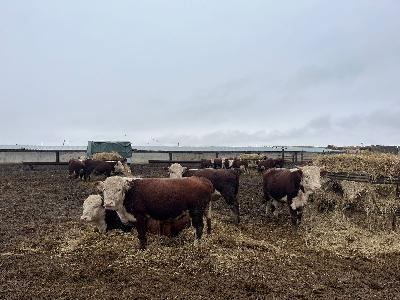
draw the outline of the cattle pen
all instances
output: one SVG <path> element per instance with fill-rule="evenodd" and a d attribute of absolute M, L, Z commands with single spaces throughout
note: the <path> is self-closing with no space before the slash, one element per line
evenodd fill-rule
<path fill-rule="evenodd" d="M 28 168 L 19 163 L 0 165 L 0 210 L 5 213 L 1 217 L 0 254 L 0 296 L 10 299 L 45 298 L 81 299 L 126 298 L 151 299 L 158 298 L 205 299 L 291 299 L 295 298 L 312 299 L 352 299 L 397 298 L 399 294 L 400 238 L 399 228 L 388 228 L 387 213 L 369 210 L 366 219 L 354 204 L 375 204 L 356 194 L 356 201 L 345 202 L 342 193 L 348 190 L 346 182 L 357 181 L 361 184 L 390 187 L 390 189 L 379 187 L 378 191 L 390 196 L 395 194 L 393 186 L 399 182 L 394 177 L 370 177 L 366 174 L 330 172 L 322 190 L 316 195 L 305 209 L 302 225 L 296 235 L 291 230 L 288 211 L 282 206 L 278 216 L 266 216 L 263 201 L 263 179 L 259 172 L 244 172 L 239 178 L 240 224 L 233 224 L 230 210 L 221 199 L 213 202 L 212 231 L 198 246 L 193 246 L 193 230 L 189 228 L 183 230 L 178 237 L 171 238 L 149 234 L 147 251 L 139 251 L 135 229 L 132 233 L 115 230 L 102 234 L 95 232 L 91 224 L 80 223 L 83 202 L 90 194 L 96 194 L 98 181 L 105 179 L 100 176 L 89 181 L 67 179 L 67 167 L 63 162 L 53 163 L 55 149 L 47 149 L 44 155 L 54 155 L 47 163 Z M 164 178 L 170 176 L 164 167 L 171 161 L 186 160 L 189 167 L 195 167 L 198 160 L 206 156 L 217 157 L 217 152 L 198 151 L 187 158 L 188 152 L 176 153 L 172 151 L 157 152 L 152 149 L 137 149 L 136 155 L 140 155 L 144 162 L 131 165 L 132 175 L 144 178 Z M 293 164 L 293 153 L 285 150 L 285 160 L 288 165 Z M 218 157 L 234 155 L 241 152 L 218 152 Z M 275 157 L 281 157 L 283 151 L 275 151 Z M 161 156 L 166 159 L 160 159 L 161 163 L 154 162 Z M 297 154 L 299 165 L 301 161 L 301 154 Z M 66 157 L 60 152 L 60 160 Z M 332 155 L 323 155 L 328 160 Z M 331 206 L 335 200 L 336 209 Z M 337 185 L 343 186 L 339 192 Z M 76 155 L 80 149 L 74 149 Z"/>
<path fill-rule="evenodd" d="M 201 159 L 232 158 L 240 156 L 242 154 L 255 154 L 264 155 L 270 158 L 282 158 L 286 163 L 293 164 L 305 164 L 313 160 L 317 155 L 335 153 L 339 152 L 323 148 L 313 147 L 213 147 L 156 147 L 134 146 L 132 149 L 132 157 L 128 159 L 128 163 L 133 164 L 172 163 L 176 162 L 183 163 L 191 163 L 196 164 L 200 163 Z M 19 163 L 31 165 L 63 165 L 68 164 L 69 159 L 76 159 L 87 155 L 86 146 L 16 146 L 0 147 L 0 164 Z"/>

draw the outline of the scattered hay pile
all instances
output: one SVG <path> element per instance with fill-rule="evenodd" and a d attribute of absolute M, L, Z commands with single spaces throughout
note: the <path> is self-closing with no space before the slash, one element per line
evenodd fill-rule
<path fill-rule="evenodd" d="M 391 184 L 375 184 L 342 180 L 335 180 L 327 178 L 322 181 L 322 189 L 313 195 L 305 217 L 305 240 L 308 245 L 314 248 L 332 251 L 339 255 L 352 256 L 360 253 L 368 257 L 391 253 L 400 253 L 400 235 L 398 230 L 392 231 L 394 223 L 397 219 L 396 215 L 400 210 L 400 200 L 396 195 L 396 186 Z M 366 175 L 373 179 L 383 176 L 392 178 L 399 176 L 400 158 L 394 155 L 386 154 L 366 153 L 368 154 L 344 154 L 320 156 L 314 161 L 315 165 L 324 166 L 327 171 L 337 173 L 341 172 L 355 174 Z"/>
<path fill-rule="evenodd" d="M 265 155 L 258 154 L 252 153 L 254 154 L 240 154 L 239 157 L 240 159 L 247 160 L 260 160 L 264 159 Z"/>
<path fill-rule="evenodd" d="M 339 210 L 353 211 L 362 212 L 368 214 L 393 214 L 400 206 L 400 200 L 396 196 L 396 186 L 388 184 L 375 184 L 342 180 L 343 181 L 336 181 L 332 179 L 326 179 L 323 185 L 323 193 L 316 193 L 316 199 L 322 207 L 334 207 Z M 365 154 L 349 154 L 327 155 L 318 157 L 314 162 L 314 164 L 325 168 L 328 172 L 333 172 L 337 173 L 341 172 L 366 175 L 373 179 L 382 177 L 397 178 L 400 174 L 400 157 L 390 154 L 367 153 Z"/>
<path fill-rule="evenodd" d="M 303 237 L 307 245 L 312 248 L 319 250 L 327 250 L 340 256 L 349 257 L 355 257 L 361 254 L 363 257 L 371 258 L 387 254 L 393 254 L 400 253 L 400 233 L 395 231 L 388 231 L 383 234 L 382 232 L 375 232 L 361 227 L 356 224 L 349 218 L 339 211 L 326 214 L 313 215 L 309 223 L 305 228 Z"/>
<path fill-rule="evenodd" d="M 370 176 L 374 179 L 381 177 L 387 177 L 392 178 L 400 175 L 400 156 L 389 154 L 367 152 L 369 153 L 353 154 L 320 155 L 314 162 L 315 165 L 324 166 L 327 171 L 336 173 L 343 172 Z"/>
<path fill-rule="evenodd" d="M 111 161 L 120 161 L 122 162 L 126 160 L 118 153 L 114 151 L 112 152 L 102 152 L 94 154 L 93 157 L 94 160 Z"/>

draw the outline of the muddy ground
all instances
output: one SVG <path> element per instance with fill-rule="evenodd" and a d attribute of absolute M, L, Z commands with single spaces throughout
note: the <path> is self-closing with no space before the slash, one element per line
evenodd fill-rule
<path fill-rule="evenodd" d="M 1 165 L 0 170 L 0 298 L 5 299 L 122 299 L 176 299 L 306 299 L 320 298 L 339 299 L 400 299 L 400 253 L 395 251 L 371 257 L 356 253 L 344 255 L 310 246 L 302 233 L 293 234 L 290 227 L 288 214 L 284 211 L 279 218 L 265 218 L 261 204 L 261 178 L 258 174 L 241 175 L 239 198 L 241 202 L 242 222 L 238 227 L 230 222 L 230 214 L 222 201 L 215 203 L 213 215 L 213 234 L 205 237 L 199 247 L 193 246 L 193 231 L 188 229 L 175 239 L 150 236 L 148 250 L 139 252 L 136 233 L 109 232 L 105 235 L 96 234 L 90 225 L 79 223 L 83 200 L 94 191 L 94 183 L 67 179 L 66 166 L 35 166 L 33 170 L 19 165 L 9 166 Z M 147 177 L 159 177 L 168 175 L 160 166 L 136 166 L 133 174 Z"/>

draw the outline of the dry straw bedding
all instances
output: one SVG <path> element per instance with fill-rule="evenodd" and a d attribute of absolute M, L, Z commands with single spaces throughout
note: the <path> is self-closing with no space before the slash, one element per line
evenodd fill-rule
<path fill-rule="evenodd" d="M 118 153 L 114 151 L 110 152 L 102 152 L 94 154 L 93 157 L 94 160 L 111 161 L 124 161 L 124 158 Z"/>
<path fill-rule="evenodd" d="M 396 217 L 396 213 L 400 207 L 400 200 L 396 195 L 396 186 L 389 184 L 375 184 L 342 180 L 338 181 L 325 178 L 322 185 L 322 189 L 313 196 L 312 201 L 306 211 L 304 223 L 304 238 L 307 245 L 312 248 L 330 251 L 338 255 L 349 257 L 360 255 L 370 258 L 382 254 L 400 253 L 400 235 L 398 229 L 392 228 L 392 222 Z M 340 172 L 364 175 L 368 175 L 372 178 L 385 177 L 393 178 L 399 176 L 400 160 L 398 156 L 387 154 L 365 153 L 361 154 L 344 154 L 319 156 L 313 163 L 324 168 L 329 172 Z"/>
<path fill-rule="evenodd" d="M 393 178 L 400 175 L 400 156 L 391 154 L 377 153 L 368 153 L 352 154 L 321 155 L 315 159 L 314 164 L 325 168 L 329 172 L 333 172 L 337 173 L 341 172 L 357 174 L 363 175 L 367 175 L 375 179 L 379 177 L 388 177 Z"/>

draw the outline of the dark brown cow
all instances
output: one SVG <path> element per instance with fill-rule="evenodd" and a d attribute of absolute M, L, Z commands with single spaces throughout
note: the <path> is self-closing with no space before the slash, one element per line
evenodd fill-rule
<path fill-rule="evenodd" d="M 287 202 L 291 217 L 292 228 L 296 231 L 301 221 L 303 208 L 306 203 L 309 196 L 312 192 L 321 187 L 320 176 L 321 176 L 321 172 L 320 168 L 313 166 L 306 166 L 301 169 L 268 169 L 263 175 L 263 187 L 264 197 L 266 204 L 266 213 L 268 214 L 274 211 L 279 202 Z"/>
<path fill-rule="evenodd" d="M 229 169 L 230 167 L 229 159 L 227 158 L 225 159 L 224 160 L 223 165 L 225 169 Z"/>
<path fill-rule="evenodd" d="M 212 161 L 209 159 L 201 159 L 200 168 L 209 168 L 213 167 Z"/>
<path fill-rule="evenodd" d="M 135 179 L 128 181 L 116 176 L 105 179 L 103 184 L 104 198 L 104 205 L 106 209 L 116 210 L 122 222 L 126 223 L 130 220 L 135 219 L 141 249 L 146 249 L 147 241 L 146 233 L 148 229 L 148 221 L 150 217 L 155 220 L 164 221 L 174 219 L 188 211 L 191 219 L 192 225 L 196 230 L 196 239 L 199 240 L 203 232 L 203 217 L 206 213 L 207 223 L 207 233 L 211 233 L 211 215 L 210 206 L 211 196 L 214 191 L 213 185 L 208 179 L 195 177 L 180 179 L 161 178 L 141 179 Z"/>
<path fill-rule="evenodd" d="M 246 172 L 248 168 L 248 161 L 244 159 L 239 159 L 235 158 L 232 163 L 232 164 L 231 168 L 236 169 L 241 169 L 243 168 Z"/>
<path fill-rule="evenodd" d="M 97 175 L 106 175 L 106 177 L 110 177 L 111 173 L 115 171 L 115 166 L 116 166 L 118 162 L 116 161 L 105 161 L 89 159 L 87 159 L 83 162 L 84 168 L 84 178 L 90 180 L 90 177 L 92 173 L 96 174 Z"/>
<path fill-rule="evenodd" d="M 282 158 L 275 159 L 269 158 L 270 159 L 262 160 L 257 162 L 257 170 L 260 172 L 273 168 L 283 168 L 284 162 Z"/>
<path fill-rule="evenodd" d="M 214 163 L 213 165 L 214 169 L 221 169 L 222 167 L 222 165 L 223 163 L 221 158 L 216 158 L 214 159 Z"/>
<path fill-rule="evenodd" d="M 68 166 L 69 174 L 69 178 L 73 177 L 74 179 L 78 178 L 78 175 L 82 180 L 82 178 L 84 174 L 83 169 L 84 171 L 84 166 L 83 161 L 76 159 L 70 159 L 69 162 Z"/>
<path fill-rule="evenodd" d="M 240 213 L 239 202 L 237 198 L 237 195 L 239 187 L 239 175 L 238 171 L 232 170 L 227 170 L 221 169 L 217 170 L 213 169 L 203 169 L 195 170 L 191 169 L 187 169 L 183 171 L 182 176 L 185 177 L 195 176 L 200 177 L 204 177 L 211 181 L 216 191 L 218 191 L 225 200 L 230 207 L 235 216 L 235 223 L 240 223 Z"/>

